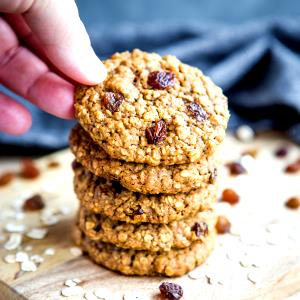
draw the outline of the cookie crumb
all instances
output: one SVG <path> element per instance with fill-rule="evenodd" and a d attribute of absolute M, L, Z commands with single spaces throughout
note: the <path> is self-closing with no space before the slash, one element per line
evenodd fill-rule
<path fill-rule="evenodd" d="M 56 168 L 60 166 L 60 163 L 57 161 L 50 161 L 47 166 L 49 167 L 47 168 Z"/>

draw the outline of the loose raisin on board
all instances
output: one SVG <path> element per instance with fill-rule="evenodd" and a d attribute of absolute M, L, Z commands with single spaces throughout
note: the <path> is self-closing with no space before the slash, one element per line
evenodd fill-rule
<path fill-rule="evenodd" d="M 172 72 L 158 71 L 152 71 L 154 72 L 150 72 L 148 76 L 148 86 L 149 84 L 152 88 L 161 90 L 170 88 L 174 86 L 175 82 L 175 74 L 171 73 Z"/>
<path fill-rule="evenodd" d="M 21 177 L 28 179 L 32 179 L 36 178 L 40 175 L 40 171 L 39 170 L 35 165 L 33 161 L 34 160 L 28 159 L 24 159 L 22 162 L 22 168 L 20 174 Z"/>
<path fill-rule="evenodd" d="M 287 155 L 289 150 L 287 146 L 282 146 L 280 147 L 276 150 L 274 154 L 275 154 L 275 156 L 280 158 L 288 156 Z"/>
<path fill-rule="evenodd" d="M 3 173 L 0 177 L 0 186 L 4 186 L 8 184 L 14 179 L 16 174 L 12 172 L 8 172 L 10 171 Z"/>
<path fill-rule="evenodd" d="M 300 206 L 300 197 L 292 197 L 288 199 L 285 204 L 286 207 L 292 209 L 298 209 Z"/>
<path fill-rule="evenodd" d="M 43 209 L 45 206 L 44 202 L 42 198 L 39 194 L 37 194 L 31 197 L 26 200 L 25 201 L 23 205 L 23 210 L 26 211 L 37 211 Z"/>
<path fill-rule="evenodd" d="M 156 121 L 154 125 L 151 126 L 146 129 L 146 137 L 149 144 L 155 144 L 155 145 L 161 142 L 166 139 L 167 128 L 165 122 L 162 120 L 158 121 Z"/>
<path fill-rule="evenodd" d="M 221 201 L 226 202 L 232 205 L 236 204 L 238 203 L 240 198 L 239 196 L 234 190 L 230 189 L 225 189 L 224 191 L 223 189 Z"/>
<path fill-rule="evenodd" d="M 103 106 L 107 109 L 112 113 L 116 112 L 117 111 L 124 100 L 124 98 L 122 94 L 113 92 L 106 92 L 102 98 L 102 102 Z"/>
<path fill-rule="evenodd" d="M 183 295 L 183 290 L 181 286 L 175 283 L 163 282 L 159 287 L 159 288 L 161 295 L 162 296 L 167 300 L 180 300 Z"/>
<path fill-rule="evenodd" d="M 205 238 L 208 234 L 208 225 L 204 222 L 196 222 L 191 229 L 191 230 L 195 232 L 196 236 L 200 238 L 200 237 L 204 236 Z"/>
<path fill-rule="evenodd" d="M 216 224 L 216 229 L 219 235 L 220 234 L 224 234 L 229 232 L 231 227 L 231 224 L 228 219 L 224 216 L 219 216 Z"/>
<path fill-rule="evenodd" d="M 245 168 L 238 162 L 230 162 L 225 165 L 228 169 L 230 173 L 230 175 L 236 176 L 237 175 L 245 174 L 247 172 Z"/>
<path fill-rule="evenodd" d="M 205 122 L 203 121 L 207 120 L 207 114 L 203 109 L 201 106 L 196 103 L 191 103 L 187 105 L 187 108 L 192 116 L 198 121 L 201 122 Z"/>
<path fill-rule="evenodd" d="M 285 172 L 288 173 L 295 173 L 299 171 L 300 171 L 300 158 L 298 159 L 294 162 L 290 164 L 285 168 Z"/>

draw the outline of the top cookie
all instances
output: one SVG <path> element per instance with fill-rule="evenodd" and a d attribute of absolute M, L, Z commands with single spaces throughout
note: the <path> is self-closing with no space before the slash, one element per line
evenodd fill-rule
<path fill-rule="evenodd" d="M 229 115 L 227 105 L 227 100 L 220 89 L 198 69 L 182 63 L 173 56 L 162 57 L 156 54 L 135 50 L 131 52 L 117 53 L 104 62 L 109 74 L 104 82 L 92 87 L 82 86 L 78 87 L 75 94 L 75 107 L 76 117 L 94 141 L 98 143 L 111 157 L 131 162 L 144 163 L 155 166 L 160 164 L 168 165 L 198 162 L 205 156 L 212 154 L 217 146 L 224 138 Z"/>

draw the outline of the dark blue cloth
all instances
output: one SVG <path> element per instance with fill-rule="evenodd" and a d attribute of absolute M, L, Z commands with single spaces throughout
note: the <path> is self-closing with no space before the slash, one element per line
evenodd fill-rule
<path fill-rule="evenodd" d="M 199 67 L 212 78 L 214 82 L 223 88 L 224 92 L 228 97 L 231 113 L 229 128 L 234 130 L 238 126 L 242 124 L 249 124 L 257 131 L 273 129 L 287 132 L 292 139 L 300 144 L 300 19 L 287 19 L 283 20 L 268 20 L 250 23 L 242 25 L 204 24 L 193 22 L 181 24 L 152 23 L 140 25 L 125 24 L 119 27 L 107 28 L 94 23 L 88 27 L 95 51 L 101 58 L 105 58 L 117 51 L 130 50 L 134 48 L 166 54 L 173 54 L 186 63 Z M 0 143 L 15 145 L 37 146 L 52 149 L 60 148 L 67 145 L 68 131 L 74 122 L 59 120 L 30 106 L 34 119 L 33 128 L 25 135 L 18 138 L 0 134 Z"/>

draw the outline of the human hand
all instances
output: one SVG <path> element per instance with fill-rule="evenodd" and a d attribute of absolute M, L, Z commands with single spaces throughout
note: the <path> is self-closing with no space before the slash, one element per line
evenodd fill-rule
<path fill-rule="evenodd" d="M 0 82 L 15 93 L 25 98 L 43 110 L 58 117 L 68 119 L 73 117 L 73 107 L 74 81 L 89 85 L 95 84 L 103 81 L 106 75 L 105 67 L 97 57 L 92 49 L 88 35 L 79 17 L 76 5 L 73 0 L 0 0 L 0 58 Z M 24 133 L 30 128 L 32 120 L 29 111 L 22 105 L 10 97 L 0 92 L 0 131 L 16 135 Z"/>

